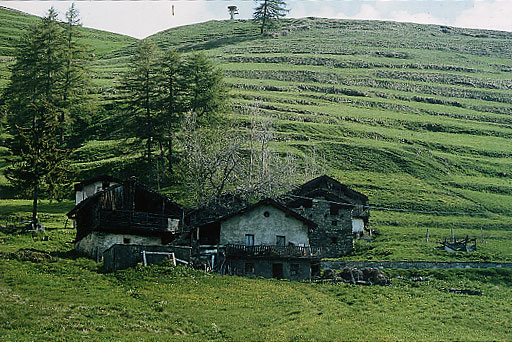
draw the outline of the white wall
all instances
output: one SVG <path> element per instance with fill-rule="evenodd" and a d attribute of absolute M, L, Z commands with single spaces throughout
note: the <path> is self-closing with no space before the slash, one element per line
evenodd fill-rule
<path fill-rule="evenodd" d="M 362 233 L 364 229 L 364 223 L 363 219 L 355 218 L 353 218 L 352 221 L 352 232 L 355 233 Z"/>
<path fill-rule="evenodd" d="M 75 244 L 75 250 L 97 260 L 101 259 L 104 251 L 115 244 L 124 244 L 124 239 L 131 239 L 129 244 L 152 245 L 162 245 L 161 237 L 151 237 L 123 234 L 116 234 L 100 232 L 92 232 Z"/>
<path fill-rule="evenodd" d="M 101 181 L 98 181 L 83 187 L 81 191 L 76 191 L 75 196 L 75 205 L 96 193 L 102 190 L 103 181 L 99 180 Z M 118 184 L 114 182 L 113 182 L 109 182 L 109 187 Z"/>
<path fill-rule="evenodd" d="M 291 242 L 298 246 L 309 246 L 308 230 L 308 226 L 301 221 L 270 205 L 262 205 L 247 212 L 232 217 L 221 223 L 220 240 L 220 244 L 245 244 L 245 234 L 254 234 L 254 245 L 276 245 L 276 236 L 281 235 L 286 237 L 286 245 Z M 270 213 L 268 217 L 263 214 L 266 212 Z"/>

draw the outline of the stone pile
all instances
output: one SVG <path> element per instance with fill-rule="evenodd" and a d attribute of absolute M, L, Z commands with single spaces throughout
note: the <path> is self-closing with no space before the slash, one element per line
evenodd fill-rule
<path fill-rule="evenodd" d="M 336 272 L 335 270 L 329 269 L 325 270 L 322 277 L 325 280 L 341 281 L 343 282 L 361 285 L 390 285 L 390 280 L 385 275 L 382 271 L 376 268 L 365 268 L 346 267 Z"/>

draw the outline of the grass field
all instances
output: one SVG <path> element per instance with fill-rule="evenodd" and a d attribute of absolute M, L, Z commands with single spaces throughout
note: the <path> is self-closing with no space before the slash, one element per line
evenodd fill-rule
<path fill-rule="evenodd" d="M 437 341 L 441 340 L 472 341 L 508 340 L 512 334 L 511 283 L 512 271 L 503 269 L 477 270 L 413 271 L 388 271 L 388 276 L 392 278 L 392 286 L 357 286 L 346 284 L 318 284 L 224 276 L 164 265 L 137 268 L 106 275 L 94 261 L 79 257 L 69 252 L 74 231 L 58 229 L 47 232 L 48 242 L 31 235 L 0 234 L 0 322 L 0 335 L 3 341 L 108 340 L 146 341 L 179 340 L 284 340 L 288 341 L 319 340 L 375 340 L 398 341 L 408 340 Z M 472 296 L 450 293 L 449 288 L 470 289 L 484 292 L 482 296 Z M 412 281 L 419 276 L 429 279 L 423 282 Z"/>

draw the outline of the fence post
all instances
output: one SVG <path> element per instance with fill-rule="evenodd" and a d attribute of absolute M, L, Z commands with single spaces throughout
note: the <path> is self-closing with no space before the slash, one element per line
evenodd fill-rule
<path fill-rule="evenodd" d="M 146 266 L 147 266 L 146 252 L 144 249 L 142 252 L 143 261 L 143 265 Z"/>
<path fill-rule="evenodd" d="M 426 243 L 430 242 L 429 241 L 429 228 L 427 228 L 426 235 Z"/>

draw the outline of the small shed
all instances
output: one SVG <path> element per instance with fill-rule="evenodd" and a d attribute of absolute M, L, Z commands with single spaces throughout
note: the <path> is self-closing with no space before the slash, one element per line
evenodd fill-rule
<path fill-rule="evenodd" d="M 146 264 L 152 264 L 160 262 L 164 260 L 171 260 L 173 257 L 180 264 L 188 265 L 191 261 L 191 247 L 185 246 L 160 246 L 156 245 L 152 246 L 144 245 L 137 245 L 115 244 L 111 246 L 103 253 L 104 257 L 103 267 L 105 271 L 112 272 L 132 267 L 145 260 Z"/>

